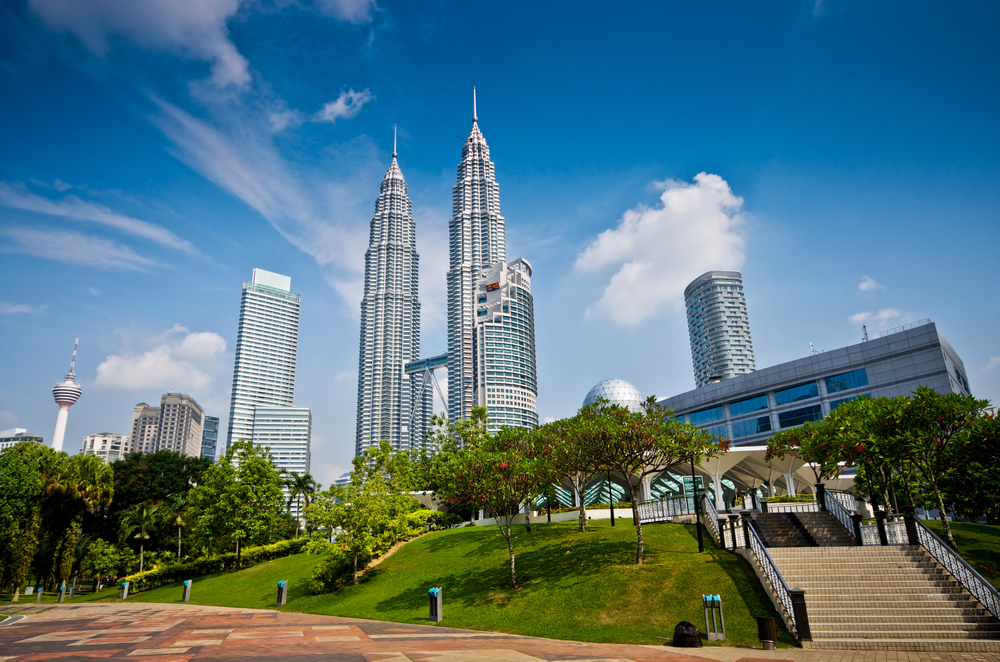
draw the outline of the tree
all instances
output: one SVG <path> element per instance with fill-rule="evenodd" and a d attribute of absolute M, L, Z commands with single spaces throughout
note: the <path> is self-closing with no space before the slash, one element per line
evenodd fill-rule
<path fill-rule="evenodd" d="M 641 412 L 633 412 L 622 406 L 609 404 L 606 400 L 600 399 L 582 408 L 573 424 L 573 433 L 594 460 L 608 470 L 624 475 L 629 492 L 637 538 L 636 563 L 643 564 L 644 547 L 641 522 L 638 512 L 637 486 L 633 484 L 632 477 L 636 477 L 640 484 L 645 476 L 662 473 L 680 464 L 706 457 L 713 457 L 728 451 L 728 441 L 720 440 L 690 424 L 674 420 L 673 412 L 664 408 L 656 402 L 655 397 L 646 399 Z"/>
<path fill-rule="evenodd" d="M 181 560 L 182 540 L 182 530 L 185 525 L 184 519 L 186 515 L 187 505 L 187 493 L 175 493 L 168 495 L 166 502 L 163 505 L 163 512 L 165 521 L 177 528 L 177 547 L 176 560 L 179 564 Z"/>
<path fill-rule="evenodd" d="M 144 571 L 144 553 L 146 541 L 150 538 L 149 530 L 158 523 L 162 515 L 162 505 L 137 504 L 121 515 L 120 524 L 121 540 L 126 540 L 130 537 L 139 540 L 140 565 L 139 572 Z"/>
<path fill-rule="evenodd" d="M 808 465 L 815 475 L 815 484 L 834 477 L 840 473 L 840 459 L 841 455 L 839 446 L 829 433 L 828 429 L 820 423 L 807 422 L 801 426 L 782 430 L 774 434 L 767 442 L 765 461 L 770 463 L 774 458 L 783 459 L 787 456 L 799 458 Z"/>
<path fill-rule="evenodd" d="M 310 504 L 310 500 L 316 493 L 318 485 L 309 472 L 302 474 L 293 474 L 283 481 L 284 486 L 289 490 L 288 494 L 287 507 L 289 514 L 293 503 L 297 503 L 299 516 L 296 521 L 295 537 L 298 538 L 301 518 L 303 514 Z M 303 499 L 305 503 L 303 507 Z"/>
<path fill-rule="evenodd" d="M 352 584 L 356 584 L 359 566 L 387 550 L 396 542 L 408 538 L 409 530 L 406 515 L 418 507 L 417 503 L 408 493 L 411 487 L 412 471 L 409 459 L 406 455 L 393 453 L 389 443 L 383 440 L 378 447 L 367 448 L 363 455 L 354 458 L 350 484 L 346 486 L 334 486 L 319 494 L 306 510 L 314 522 L 331 530 L 338 528 L 342 530 L 337 536 L 337 542 L 347 550 L 352 564 Z"/>
<path fill-rule="evenodd" d="M 83 575 L 94 579 L 95 585 L 95 591 L 99 590 L 102 578 L 109 576 L 115 579 L 124 559 L 122 552 L 114 545 L 98 538 L 89 545 L 81 567 Z"/>
<path fill-rule="evenodd" d="M 242 547 L 248 544 L 264 544 L 280 535 L 284 497 L 281 488 L 281 478 L 267 449 L 242 439 L 230 445 L 225 455 L 206 469 L 202 475 L 202 483 L 195 488 L 191 496 L 200 513 L 198 525 L 201 531 L 212 540 L 220 539 L 224 544 L 235 544 L 238 566 L 241 562 Z"/>
<path fill-rule="evenodd" d="M 964 444 L 954 444 L 949 454 L 950 466 L 939 479 L 939 484 L 953 513 L 975 520 L 984 516 L 990 525 L 1000 524 L 1000 418 L 990 411 L 976 420 Z"/>
<path fill-rule="evenodd" d="M 19 452 L 0 453 L 0 540 L 10 541 L 0 552 L 0 585 L 11 585 L 13 592 L 12 602 L 17 602 L 21 585 L 25 579 L 30 565 L 31 557 L 25 553 L 29 544 L 28 539 L 33 535 L 35 504 L 41 495 L 42 485 L 37 465 L 33 459 L 23 457 Z M 32 544 L 29 551 L 35 550 Z"/>
<path fill-rule="evenodd" d="M 55 482 L 51 483 L 50 491 L 62 497 L 62 513 L 69 519 L 58 545 L 54 569 L 58 572 L 58 579 L 64 582 L 69 580 L 76 558 L 76 545 L 81 532 L 84 513 L 103 507 L 107 507 L 112 501 L 114 493 L 112 469 L 100 458 L 90 455 L 77 455 L 68 457 L 62 465 L 62 471 Z"/>
<path fill-rule="evenodd" d="M 574 434 L 573 419 L 563 419 L 541 426 L 535 430 L 537 441 L 551 449 L 554 470 L 557 476 L 557 482 L 564 478 L 571 482 L 579 508 L 578 526 L 581 533 L 586 530 L 587 517 L 585 499 L 585 491 L 587 483 L 601 469 L 588 451 L 588 444 L 582 435 Z"/>

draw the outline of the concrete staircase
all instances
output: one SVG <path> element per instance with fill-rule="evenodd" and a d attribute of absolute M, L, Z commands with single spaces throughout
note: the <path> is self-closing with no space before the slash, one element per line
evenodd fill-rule
<path fill-rule="evenodd" d="M 819 546 L 826 547 L 842 547 L 855 545 L 855 541 L 853 536 L 836 517 L 835 515 L 829 512 L 804 512 L 794 514 L 800 525 L 807 533 L 810 538 Z"/>
<path fill-rule="evenodd" d="M 778 513 L 762 513 L 754 511 L 752 521 L 764 545 L 769 548 L 782 547 L 850 546 L 854 544 L 853 537 L 836 518 L 831 512 Z"/>
<path fill-rule="evenodd" d="M 772 547 L 767 550 L 790 588 L 803 588 L 813 642 L 802 642 L 804 648 L 913 651 L 1000 652 L 1000 621 L 987 611 L 920 546 L 890 546 L 842 547 Z"/>

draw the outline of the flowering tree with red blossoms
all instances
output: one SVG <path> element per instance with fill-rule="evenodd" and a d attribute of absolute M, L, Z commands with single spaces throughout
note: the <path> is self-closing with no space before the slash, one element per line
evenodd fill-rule
<path fill-rule="evenodd" d="M 838 475 L 840 471 L 840 447 L 822 424 L 816 425 L 812 422 L 806 422 L 804 425 L 779 431 L 768 440 L 765 461 L 769 463 L 775 459 L 783 459 L 787 456 L 800 459 L 809 465 L 815 476 L 815 482 L 818 483 Z"/>

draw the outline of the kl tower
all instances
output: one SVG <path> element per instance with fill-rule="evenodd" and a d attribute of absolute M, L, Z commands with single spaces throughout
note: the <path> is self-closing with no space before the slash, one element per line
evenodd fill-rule
<path fill-rule="evenodd" d="M 52 388 L 53 397 L 59 408 L 51 447 L 56 451 L 62 451 L 65 432 L 70 407 L 75 404 L 82 393 L 80 385 L 75 382 L 75 376 L 74 368 L 77 351 L 79 336 L 77 336 L 74 348 L 69 371 L 65 376 L 65 380 Z"/>

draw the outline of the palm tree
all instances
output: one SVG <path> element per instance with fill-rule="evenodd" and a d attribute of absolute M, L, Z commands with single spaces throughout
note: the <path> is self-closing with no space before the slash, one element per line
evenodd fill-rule
<path fill-rule="evenodd" d="M 182 529 L 185 524 L 184 520 L 187 504 L 187 495 L 184 493 L 169 494 L 167 503 L 163 504 L 166 509 L 166 518 L 172 525 L 177 527 L 177 562 L 180 563 L 181 557 L 181 537 Z"/>
<path fill-rule="evenodd" d="M 114 473 L 111 467 L 98 457 L 89 455 L 74 455 L 65 459 L 61 466 L 62 470 L 49 484 L 46 492 L 62 497 L 64 501 L 63 510 L 70 515 L 68 525 L 60 540 L 57 551 L 59 579 L 65 582 L 69 580 L 75 560 L 75 549 L 82 527 L 83 517 L 86 512 L 92 512 L 111 503 L 114 491 Z"/>
<path fill-rule="evenodd" d="M 123 542 L 130 536 L 140 541 L 140 573 L 144 568 L 144 542 L 150 538 L 148 531 L 160 518 L 162 505 L 137 504 L 122 514 L 120 526 L 120 535 Z"/>
<path fill-rule="evenodd" d="M 299 516 L 296 520 L 296 538 L 298 537 L 302 515 L 304 511 L 302 504 L 303 498 L 305 502 L 305 509 L 309 506 L 311 497 L 315 495 L 318 485 L 309 472 L 301 474 L 293 474 L 282 482 L 287 487 L 289 496 L 287 504 L 287 510 L 290 513 L 292 503 L 297 503 Z"/>

